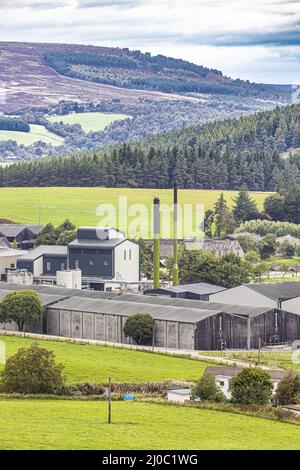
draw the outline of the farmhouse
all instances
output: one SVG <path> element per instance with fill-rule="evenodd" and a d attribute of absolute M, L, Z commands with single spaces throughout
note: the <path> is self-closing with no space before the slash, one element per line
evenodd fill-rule
<path fill-rule="evenodd" d="M 227 239 L 222 240 L 220 239 L 205 240 L 189 239 L 178 239 L 178 250 L 185 248 L 190 251 L 197 250 L 202 250 L 208 252 L 210 252 L 219 257 L 229 254 L 235 254 L 240 257 L 244 257 L 244 253 L 237 239 L 233 240 Z M 164 238 L 160 240 L 160 257 L 162 261 L 167 258 L 173 256 L 173 252 L 174 240 Z M 146 240 L 147 245 L 153 246 L 153 240 Z"/>
<path fill-rule="evenodd" d="M 213 376 L 217 385 L 223 393 L 227 399 L 231 399 L 231 389 L 230 391 L 231 384 L 231 380 L 243 369 L 236 367 L 224 367 L 210 366 L 205 369 L 205 374 Z M 286 372 L 282 370 L 270 370 L 266 371 L 270 374 L 270 380 L 273 385 L 273 395 L 275 394 L 279 383 L 283 378 Z"/>

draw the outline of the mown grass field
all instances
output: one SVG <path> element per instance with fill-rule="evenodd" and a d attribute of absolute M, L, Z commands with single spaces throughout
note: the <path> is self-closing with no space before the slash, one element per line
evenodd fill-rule
<path fill-rule="evenodd" d="M 158 196 L 162 204 L 166 204 L 170 207 L 172 203 L 173 194 L 172 190 L 141 189 L 82 187 L 56 187 L 44 188 L 35 187 L 31 188 L 0 188 L 0 218 L 6 218 L 16 222 L 39 223 L 39 221 L 44 224 L 51 222 L 57 225 L 67 218 L 77 225 L 95 225 L 103 223 L 103 216 L 97 215 L 97 208 L 103 204 L 110 204 L 109 212 L 104 214 L 106 218 L 105 221 L 116 227 L 124 229 L 127 234 L 132 237 L 131 229 L 140 236 L 146 238 L 150 236 L 151 222 L 151 207 L 154 196 Z M 186 214 L 193 214 L 192 224 L 196 224 L 195 213 L 200 214 L 202 209 L 195 206 L 203 204 L 203 210 L 212 209 L 222 190 L 179 190 L 179 202 L 180 206 L 192 204 L 186 208 Z M 162 236 L 169 237 L 168 228 L 173 222 L 166 211 L 167 216 L 162 216 Z M 251 193 L 257 203 L 258 207 L 262 211 L 264 199 L 271 193 Z M 229 204 L 233 204 L 233 199 L 236 195 L 236 191 L 224 191 L 225 197 Z M 193 235 L 194 228 L 188 229 L 189 222 L 183 217 L 185 231 L 183 235 Z M 126 217 L 130 209 L 137 208 L 138 214 Z M 133 225 L 136 217 L 138 217 L 136 231 Z M 125 206 L 120 203 L 120 197 L 124 198 Z M 122 221 L 128 221 L 128 231 Z"/>
<path fill-rule="evenodd" d="M 138 383 L 156 381 L 173 380 L 196 381 L 201 377 L 205 369 L 208 364 L 206 362 L 155 354 L 101 346 L 75 344 L 64 342 L 59 342 L 43 340 L 36 341 L 31 339 L 21 338 L 14 336 L 0 336 L 0 341 L 5 341 L 6 351 L 6 358 L 15 353 L 20 347 L 29 347 L 33 342 L 37 342 L 39 345 L 55 352 L 57 362 L 65 365 L 64 371 L 68 383 L 82 383 L 86 381 L 97 383 L 107 383 L 110 375 L 114 382 Z"/>
<path fill-rule="evenodd" d="M 16 141 L 18 145 L 22 145 L 29 146 L 38 141 L 42 141 L 48 144 L 52 144 L 54 146 L 58 146 L 63 144 L 64 140 L 63 138 L 55 134 L 48 131 L 44 126 L 40 125 L 34 125 L 30 124 L 30 132 L 26 133 L 27 132 L 8 131 L 0 130 L 0 141 L 6 141 L 11 140 Z"/>
<path fill-rule="evenodd" d="M 122 120 L 127 118 L 131 116 L 120 114 L 114 114 L 94 112 L 88 113 L 82 113 L 63 115 L 55 116 L 51 116 L 47 119 L 52 122 L 62 122 L 65 124 L 73 125 L 74 124 L 80 124 L 84 132 L 88 133 L 91 132 L 95 132 L 104 130 L 110 124 L 117 120 Z"/>
<path fill-rule="evenodd" d="M 260 364 L 273 368 L 288 369 L 294 368 L 300 370 L 300 350 L 297 350 L 293 356 L 293 352 L 285 351 L 266 351 L 262 350 L 260 354 Z M 239 351 L 225 351 L 222 356 L 233 360 L 237 360 L 245 362 L 249 362 L 254 364 L 258 364 L 258 351 L 250 351 L 243 350 Z M 206 356 L 210 356 L 219 357 L 221 352 L 211 351 L 206 351 L 202 354 Z"/>
<path fill-rule="evenodd" d="M 112 402 L 112 424 L 107 424 L 107 406 L 106 402 L 43 400 L 6 400 L 0 400 L 0 449 L 102 449 L 106 450 L 129 449 L 245 449 L 253 450 L 266 449 L 300 449 L 300 425 L 276 422 L 271 420 L 216 411 L 140 402 Z"/>

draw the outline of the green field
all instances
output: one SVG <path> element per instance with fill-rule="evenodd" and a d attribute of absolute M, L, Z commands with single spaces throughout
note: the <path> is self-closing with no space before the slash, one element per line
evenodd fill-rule
<path fill-rule="evenodd" d="M 131 231 L 138 232 L 140 236 L 145 238 L 149 237 L 151 226 L 151 206 L 154 196 L 158 196 L 163 204 L 172 205 L 173 190 L 144 189 L 71 187 L 59 187 L 43 188 L 35 187 L 33 188 L 0 188 L 0 218 L 5 218 L 17 222 L 36 223 L 40 222 L 44 224 L 51 222 L 56 225 L 62 222 L 67 218 L 77 225 L 103 225 L 103 217 L 97 214 L 97 207 L 102 204 L 110 204 L 112 207 L 105 222 L 109 222 L 112 226 L 121 228 L 133 238 Z M 211 209 L 222 191 L 219 190 L 179 190 L 179 204 L 193 204 L 192 208 L 193 212 L 202 213 L 196 208 L 196 204 L 204 204 L 204 210 Z M 264 199 L 271 193 L 252 193 L 252 197 L 256 200 L 259 209 L 262 210 Z M 137 204 L 138 216 L 138 227 L 135 231 L 133 225 L 136 216 L 130 216 L 126 219 L 130 206 L 133 210 L 133 204 Z M 168 226 L 172 224 L 171 218 L 162 216 L 162 236 L 168 237 Z M 232 204 L 232 199 L 236 196 L 236 191 L 224 191 L 225 197 L 228 203 Z M 119 196 L 124 196 L 127 204 L 127 209 L 119 203 Z M 128 220 L 128 231 L 124 225 L 121 220 Z M 183 218 L 185 229 L 189 226 Z M 187 212 L 191 213 L 191 208 L 187 206 Z M 184 235 L 191 235 L 187 229 Z"/>
<path fill-rule="evenodd" d="M 68 383 L 82 383 L 86 381 L 97 383 L 107 383 L 109 375 L 111 376 L 114 382 L 138 383 L 156 381 L 173 380 L 196 381 L 203 373 L 208 364 L 204 362 L 182 358 L 175 358 L 168 356 L 109 347 L 101 346 L 73 344 L 65 342 L 45 341 L 35 341 L 31 339 L 20 338 L 15 336 L 0 336 L 0 340 L 5 342 L 6 346 L 6 355 L 8 357 L 15 353 L 20 347 L 28 347 L 34 342 L 38 342 L 41 346 L 46 348 L 55 352 L 57 362 L 61 363 L 65 365 L 65 372 Z"/>
<path fill-rule="evenodd" d="M 48 131 L 44 126 L 38 125 L 34 125 L 30 124 L 30 132 L 26 133 L 27 132 L 8 131 L 0 130 L 0 141 L 6 141 L 11 140 L 16 141 L 18 145 L 29 146 L 38 141 L 42 141 L 48 144 L 52 144 L 54 146 L 58 146 L 63 144 L 64 140 L 63 138 L 55 134 Z"/>
<path fill-rule="evenodd" d="M 290 368 L 300 369 L 300 351 L 296 351 L 294 357 L 292 352 L 284 351 L 266 351 L 262 350 L 260 354 L 260 362 L 262 365 L 277 369 L 292 369 Z M 228 351 L 223 351 L 223 356 L 231 360 L 235 360 L 257 364 L 258 362 L 258 351 L 248 351 L 244 350 L 236 351 Z M 219 357 L 221 353 L 214 351 L 205 351 L 202 355 L 209 356 Z"/>
<path fill-rule="evenodd" d="M 65 124 L 73 125 L 74 124 L 80 124 L 82 128 L 85 133 L 101 131 L 105 129 L 110 124 L 117 120 L 121 120 L 131 117 L 126 115 L 120 114 L 112 114 L 96 112 L 92 112 L 88 113 L 79 113 L 75 114 L 61 115 L 49 116 L 48 120 L 52 122 L 62 122 Z"/>
<path fill-rule="evenodd" d="M 300 449 L 300 426 L 260 418 L 208 410 L 139 402 L 112 402 L 112 424 L 107 424 L 107 406 L 105 402 L 85 401 L 33 400 L 0 400 L 0 449 L 102 449 L 106 450 L 127 449 L 244 449 L 254 450 L 265 449 Z"/>

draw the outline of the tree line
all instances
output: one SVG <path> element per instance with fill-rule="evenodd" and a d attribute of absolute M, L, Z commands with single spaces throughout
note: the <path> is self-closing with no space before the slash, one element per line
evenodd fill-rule
<path fill-rule="evenodd" d="M 0 116 L 0 130 L 14 131 L 25 132 L 29 132 L 30 130 L 30 126 L 26 121 L 22 120 L 14 119 Z"/>
<path fill-rule="evenodd" d="M 171 188 L 175 180 L 180 188 L 197 189 L 239 189 L 242 185 L 249 190 L 269 191 L 299 183 L 300 176 L 300 157 L 296 155 L 289 158 L 283 158 L 282 153 L 290 149 L 300 147 L 300 105 L 293 105 L 236 119 L 231 119 L 169 132 L 161 135 L 152 136 L 140 141 L 116 145 L 101 151 L 74 154 L 69 157 L 62 157 L 49 158 L 12 165 L 0 170 L 0 186 L 83 186 Z"/>

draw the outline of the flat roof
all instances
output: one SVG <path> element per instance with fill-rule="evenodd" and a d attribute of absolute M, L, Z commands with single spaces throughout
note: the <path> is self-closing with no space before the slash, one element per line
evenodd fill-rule
<path fill-rule="evenodd" d="M 4 257 L 2 258 L 13 256 L 19 256 L 21 257 L 27 254 L 28 253 L 27 250 L 21 250 L 10 248 L 6 249 L 0 250 L 0 257 Z"/>
<path fill-rule="evenodd" d="M 25 255 L 20 258 L 20 260 L 28 260 L 32 261 L 40 257 L 40 256 L 47 255 L 67 256 L 68 250 L 67 246 L 55 245 L 41 245 L 31 250 Z"/>
<path fill-rule="evenodd" d="M 116 238 L 114 239 L 107 239 L 103 240 L 97 239 L 98 240 L 90 239 L 76 239 L 68 244 L 69 247 L 74 248 L 103 248 L 101 249 L 113 248 L 127 240 L 126 238 Z"/>

